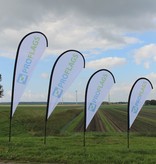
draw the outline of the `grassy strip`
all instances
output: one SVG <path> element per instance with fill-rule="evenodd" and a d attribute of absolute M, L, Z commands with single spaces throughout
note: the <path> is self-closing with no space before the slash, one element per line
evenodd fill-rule
<path fill-rule="evenodd" d="M 156 149 L 155 147 L 156 143 L 156 139 L 151 137 L 141 137 L 131 134 L 130 137 L 130 149 L 127 149 L 126 144 L 126 134 L 122 133 L 123 134 L 114 133 L 114 135 L 107 133 L 87 133 L 86 138 L 86 145 L 85 149 L 82 145 L 82 138 L 83 138 L 81 133 L 77 133 L 70 136 L 64 137 L 48 137 L 47 143 L 48 144 L 44 145 L 41 137 L 26 137 L 28 138 L 20 137 L 13 137 L 11 143 L 7 142 L 6 138 L 2 137 L 0 139 L 0 157 L 1 161 L 24 162 L 33 163 L 31 162 L 44 163 L 65 163 L 72 164 L 83 163 L 87 164 L 104 163 L 108 164 L 112 163 L 121 163 L 125 164 L 136 163 L 150 164 L 155 163 L 156 159 Z"/>
<path fill-rule="evenodd" d="M 80 123 L 84 116 L 84 112 L 81 112 L 80 114 L 68 123 L 65 127 L 66 131 L 71 132 L 69 133 L 73 132 L 78 125 Z M 64 130 L 64 129 L 63 128 L 63 130 Z"/>

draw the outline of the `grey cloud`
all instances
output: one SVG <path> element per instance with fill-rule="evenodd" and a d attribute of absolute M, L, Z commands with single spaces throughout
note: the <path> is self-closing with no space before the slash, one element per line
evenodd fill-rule
<path fill-rule="evenodd" d="M 55 50 L 62 48 L 62 49 L 71 48 L 68 46 L 78 45 L 78 39 L 80 39 L 79 43 L 79 47 L 91 48 L 93 44 L 97 46 L 96 42 L 101 38 L 101 47 L 96 48 L 101 48 L 104 42 L 108 43 L 109 47 L 115 47 L 128 44 L 123 36 L 130 32 L 146 30 L 152 29 L 156 29 L 156 22 L 153 21 L 156 17 L 156 1 L 154 0 L 113 0 L 45 0 L 4 0 L 0 0 L 0 31 L 1 29 L 0 38 L 0 47 L 6 48 L 16 47 L 20 39 L 24 35 L 32 30 L 39 30 L 43 32 L 47 32 L 48 37 L 53 41 L 49 45 Z M 59 27 L 55 25 L 59 23 Z M 77 29 L 77 33 L 75 29 Z M 74 36 L 78 38 L 74 38 Z"/>
<path fill-rule="evenodd" d="M 27 1 L 23 0 L 16 0 L 12 1 L 6 0 L 1 0 L 0 10 L 1 28 L 7 27 L 18 28 L 16 27 L 28 26 L 32 23 L 39 23 L 37 22 L 47 18 L 48 15 L 53 14 L 59 17 L 68 17 L 69 15 L 73 15 L 73 18 L 77 19 L 80 18 L 83 22 L 88 20 L 92 22 L 99 23 L 105 23 L 114 24 L 121 27 L 126 28 L 130 27 L 136 30 L 137 26 L 141 28 L 143 24 L 145 27 L 147 22 L 152 25 L 150 17 L 156 16 L 156 1 L 152 0 L 130 0 L 132 1 L 126 0 L 95 0 L 65 0 L 66 1 L 58 0 L 31 0 Z"/>

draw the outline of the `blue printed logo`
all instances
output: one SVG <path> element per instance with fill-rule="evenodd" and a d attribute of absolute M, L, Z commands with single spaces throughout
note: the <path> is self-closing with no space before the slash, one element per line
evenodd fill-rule
<path fill-rule="evenodd" d="M 89 108 L 88 110 L 94 112 L 96 108 L 96 104 L 90 103 Z"/>
<path fill-rule="evenodd" d="M 131 110 L 133 113 L 137 113 L 138 109 L 138 106 L 133 106 L 132 110 Z"/>
<path fill-rule="evenodd" d="M 19 75 L 17 81 L 18 83 L 22 84 L 26 84 L 28 77 L 28 75 L 20 74 Z"/>
<path fill-rule="evenodd" d="M 58 98 L 60 98 L 63 92 L 63 90 L 57 87 L 56 86 L 52 94 L 52 95 Z"/>

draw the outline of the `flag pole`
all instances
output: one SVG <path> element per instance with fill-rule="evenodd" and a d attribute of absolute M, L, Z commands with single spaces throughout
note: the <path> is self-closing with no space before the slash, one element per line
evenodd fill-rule
<path fill-rule="evenodd" d="M 130 99 L 130 95 L 129 97 L 128 104 L 127 117 L 127 147 L 129 150 L 129 135 L 130 131 L 129 124 L 129 108 L 130 104 L 129 106 Z"/>
<path fill-rule="evenodd" d="M 127 135 L 127 147 L 129 150 L 129 134 L 130 132 L 128 128 Z"/>
<path fill-rule="evenodd" d="M 85 148 L 86 137 L 85 139 L 86 131 L 86 106 L 85 104 L 84 117 L 84 132 L 83 136 L 84 136 L 83 141 L 83 145 Z"/>
<path fill-rule="evenodd" d="M 44 139 L 44 144 L 46 144 L 46 140 L 47 136 L 46 137 L 47 133 L 47 126 L 48 116 L 49 108 L 50 96 L 52 81 L 53 74 L 54 70 L 54 66 L 53 68 L 50 76 L 49 84 L 48 95 L 47 100 L 47 104 L 45 118 L 45 126 Z M 56 65 L 56 64 L 55 63 L 55 65 Z"/>
<path fill-rule="evenodd" d="M 45 119 L 45 127 L 44 140 L 44 144 L 46 144 L 46 140 L 47 128 L 47 119 Z"/>
<path fill-rule="evenodd" d="M 9 142 L 11 142 L 12 126 L 12 117 L 13 119 L 12 115 L 13 103 L 14 87 L 15 73 L 15 69 L 14 71 L 13 84 L 12 88 L 12 92 L 11 103 L 10 115 L 9 119 L 10 117 L 9 131 Z"/>
<path fill-rule="evenodd" d="M 85 148 L 86 142 L 86 118 L 87 112 L 86 114 L 87 110 L 87 95 L 89 82 L 88 82 L 86 87 L 85 94 L 85 99 L 84 112 L 84 134 L 83 145 Z"/>
<path fill-rule="evenodd" d="M 9 142 L 11 142 L 11 136 L 12 124 L 12 117 L 10 117 L 10 121 L 9 130 Z"/>
<path fill-rule="evenodd" d="M 11 142 L 12 127 L 12 123 L 13 113 L 13 109 L 14 95 L 14 90 L 15 82 L 16 70 L 18 57 L 19 53 L 20 45 L 22 41 L 21 41 L 19 45 L 17 50 L 15 62 L 14 67 L 13 77 L 12 84 L 12 89 L 11 98 L 11 102 L 10 117 L 9 132 L 9 142 Z"/>

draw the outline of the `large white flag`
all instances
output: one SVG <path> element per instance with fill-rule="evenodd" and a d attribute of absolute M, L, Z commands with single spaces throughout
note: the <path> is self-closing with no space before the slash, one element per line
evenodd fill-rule
<path fill-rule="evenodd" d="M 84 57 L 79 51 L 73 50 L 68 50 L 59 56 L 54 65 L 52 71 L 50 79 L 49 89 L 48 98 L 47 110 L 46 119 L 48 119 L 54 109 L 60 100 L 62 96 L 65 92 L 70 86 L 75 79 L 83 68 L 85 67 L 85 61 Z"/>
<path fill-rule="evenodd" d="M 105 99 L 114 83 L 115 83 L 115 79 L 112 73 L 109 71 L 105 69 L 101 69 L 94 73 L 90 78 L 87 84 L 85 98 L 85 126 L 86 130 L 87 128 L 95 114 L 102 103 L 104 99 Z"/>
<path fill-rule="evenodd" d="M 129 127 L 128 125 L 129 129 L 132 125 L 137 116 L 141 109 L 144 104 L 145 101 L 147 97 L 153 88 L 153 87 L 151 83 L 148 79 L 144 78 L 139 78 L 134 84 L 132 87 L 132 88 L 129 95 L 128 106 L 128 121 Z"/>
<path fill-rule="evenodd" d="M 48 41 L 46 37 L 43 33 L 39 32 L 31 32 L 24 37 L 19 44 L 17 51 L 15 63 L 13 79 L 12 91 L 11 108 L 11 114 L 10 116 L 12 117 L 14 113 L 26 86 L 29 80 L 36 65 L 39 60 L 45 49 L 48 45 Z"/>

